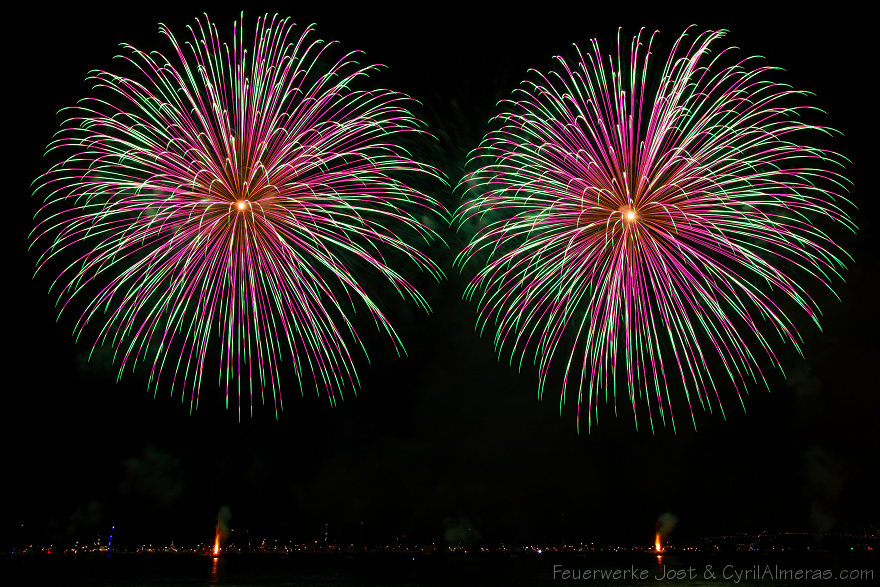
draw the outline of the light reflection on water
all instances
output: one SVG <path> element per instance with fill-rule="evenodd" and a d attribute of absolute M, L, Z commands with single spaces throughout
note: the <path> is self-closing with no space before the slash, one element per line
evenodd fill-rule
<path fill-rule="evenodd" d="M 687 556 L 676 553 L 633 555 L 622 555 L 540 556 L 509 556 L 407 555 L 381 554 L 354 556 L 341 554 L 297 555 L 226 555 L 218 557 L 200 555 L 152 555 L 116 554 L 112 557 L 0 557 L 0 574 L 5 585 L 40 584 L 139 587 L 149 586 L 194 585 L 226 586 L 273 585 L 335 587 L 359 585 L 407 587 L 413 585 L 468 587 L 488 585 L 544 585 L 548 586 L 585 585 L 592 587 L 634 587 L 647 585 L 669 587 L 753 587 L 764 584 L 782 587 L 811 585 L 874 585 L 875 581 L 801 581 L 757 579 L 753 576 L 723 577 L 718 571 L 729 563 L 744 572 L 757 566 L 777 566 L 783 569 L 810 568 L 865 568 L 880 569 L 878 557 L 839 557 L 834 555 L 774 556 Z M 632 573 L 612 579 L 607 575 L 565 580 L 553 573 L 557 567 L 580 575 L 585 571 L 621 572 L 634 569 L 642 573 L 636 578 Z M 716 577 L 709 579 L 703 574 L 708 564 L 716 571 Z"/>
<path fill-rule="evenodd" d="M 217 575 L 219 560 L 219 556 L 214 556 L 212 562 L 212 566 L 210 579 L 208 584 L 210 587 L 214 587 L 218 586 L 218 579 Z"/>

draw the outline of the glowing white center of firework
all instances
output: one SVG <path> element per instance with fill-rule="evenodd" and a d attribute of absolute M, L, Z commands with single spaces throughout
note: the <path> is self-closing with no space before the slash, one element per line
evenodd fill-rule
<path fill-rule="evenodd" d="M 623 220 L 628 223 L 632 223 L 636 221 L 638 217 L 637 212 L 633 208 L 625 207 L 620 210 Z"/>
<path fill-rule="evenodd" d="M 249 201 L 247 200 L 242 200 L 237 203 L 237 206 L 240 211 L 245 209 L 248 204 L 249 206 Z"/>

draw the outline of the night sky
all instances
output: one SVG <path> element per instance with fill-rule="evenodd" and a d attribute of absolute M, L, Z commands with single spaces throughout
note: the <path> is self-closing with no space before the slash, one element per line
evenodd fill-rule
<path fill-rule="evenodd" d="M 33 9 L 5 23 L 17 49 L 6 54 L 7 158 L 8 243 L 6 362 L 2 414 L 4 496 L 0 532 L 3 545 L 89 538 L 114 526 L 122 543 L 211 541 L 218 508 L 230 507 L 232 528 L 254 535 L 312 541 L 327 527 L 333 540 L 382 543 L 403 535 L 413 542 L 463 538 L 493 542 L 588 540 L 649 542 L 659 513 L 672 512 L 681 520 L 674 535 L 683 538 L 760 529 L 814 531 L 880 524 L 875 475 L 878 450 L 878 293 L 876 161 L 868 150 L 876 131 L 876 68 L 866 16 L 854 13 L 693 12 L 611 3 L 602 11 L 539 2 L 531 12 L 443 5 L 341 8 L 330 3 L 247 4 L 246 24 L 268 10 L 317 27 L 318 37 L 340 40 L 345 50 L 365 49 L 366 59 L 389 67 L 369 82 L 407 92 L 424 104 L 418 112 L 440 140 L 419 155 L 457 181 L 468 151 L 477 145 L 498 100 L 506 97 L 532 67 L 547 69 L 553 56 L 597 36 L 608 51 L 619 27 L 629 36 L 642 27 L 660 30 L 664 50 L 688 24 L 731 30 L 726 41 L 787 70 L 776 77 L 817 94 L 811 103 L 829 112 L 825 122 L 845 133 L 832 147 L 849 157 L 859 236 L 844 241 L 856 260 L 836 289 L 841 301 L 813 286 L 824 313 L 822 333 L 802 314 L 797 316 L 807 358 L 779 346 L 787 377 L 767 369 L 771 393 L 756 388 L 746 399 L 747 414 L 727 394 L 726 415 L 697 413 L 697 432 L 680 413 L 677 429 L 634 430 L 631 415 L 604 410 L 591 433 L 576 434 L 574 402 L 560 410 L 555 386 L 538 402 L 536 369 L 526 361 L 521 373 L 496 357 L 491 339 L 474 333 L 476 307 L 461 298 L 465 280 L 450 264 L 465 236 L 444 231 L 449 247 L 432 250 L 449 278 L 439 285 L 423 284 L 434 313 L 425 315 L 412 305 L 393 310 L 409 356 L 398 360 L 388 342 L 372 346 L 372 363 L 357 362 L 363 386 L 334 408 L 311 390 L 301 397 L 289 373 L 284 410 L 277 420 L 271 407 L 256 405 L 254 418 L 223 408 L 220 390 L 204 389 L 199 409 L 190 415 L 189 401 L 147 393 L 144 374 L 127 372 L 118 384 L 106 351 L 86 362 L 89 341 L 73 342 L 73 313 L 59 320 L 48 291 L 52 273 L 32 277 L 36 256 L 26 250 L 36 204 L 28 184 L 48 166 L 41 152 L 60 121 L 55 112 L 86 94 L 85 74 L 92 68 L 113 69 L 118 42 L 165 51 L 156 23 L 165 22 L 178 35 L 203 9 L 127 2 L 121 12 Z M 230 26 L 239 9 L 208 10 L 216 24 Z M 458 198 L 446 190 L 437 196 L 453 209 Z"/>

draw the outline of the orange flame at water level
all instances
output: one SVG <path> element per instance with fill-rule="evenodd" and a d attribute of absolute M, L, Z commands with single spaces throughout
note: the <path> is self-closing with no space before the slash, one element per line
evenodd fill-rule
<path fill-rule="evenodd" d="M 656 553 L 662 553 L 663 551 L 661 541 L 661 536 L 660 532 L 656 532 L 655 535 L 655 541 L 654 545 Z"/>
<path fill-rule="evenodd" d="M 215 535 L 215 542 L 214 546 L 213 553 L 215 557 L 219 555 L 219 549 L 220 535 L 219 530 L 218 530 Z"/>

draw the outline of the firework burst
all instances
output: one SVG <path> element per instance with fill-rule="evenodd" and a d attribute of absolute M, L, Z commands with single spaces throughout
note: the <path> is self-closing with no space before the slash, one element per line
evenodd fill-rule
<path fill-rule="evenodd" d="M 602 55 L 597 42 L 570 62 L 557 56 L 558 66 L 548 73 L 536 72 L 502 104 L 491 130 L 471 156 L 477 167 L 459 182 L 468 198 L 457 214 L 460 225 L 476 226 L 473 237 L 456 262 L 478 266 L 464 296 L 479 303 L 478 329 L 494 326 L 496 349 L 508 349 L 521 366 L 529 348 L 539 369 L 539 397 L 551 373 L 562 375 L 561 409 L 569 390 L 577 389 L 578 428 L 585 409 L 588 429 L 598 419 L 599 405 L 626 397 L 638 428 L 639 413 L 645 411 L 653 431 L 656 421 L 675 427 L 673 403 L 685 401 L 695 427 L 694 411 L 723 409 L 717 376 L 730 380 L 739 400 L 755 382 L 766 386 L 761 357 L 782 368 L 772 345 L 781 341 L 799 349 L 802 341 L 789 314 L 798 307 L 818 324 L 819 311 L 807 288 L 819 282 L 827 286 L 844 271 L 847 255 L 830 234 L 834 225 L 853 230 L 841 155 L 803 142 L 833 130 L 804 122 L 813 108 L 799 105 L 806 93 L 770 81 L 775 71 L 754 58 L 736 59 L 730 49 L 715 50 L 725 31 L 709 31 L 692 37 L 687 31 L 677 40 L 657 76 L 651 50 L 654 38 L 637 34 L 629 44 L 618 36 L 616 55 Z"/>
<path fill-rule="evenodd" d="M 239 406 L 269 397 L 276 413 L 281 409 L 281 374 L 285 358 L 301 389 L 309 379 L 333 401 L 345 389 L 358 387 L 353 351 L 364 348 L 353 314 L 363 310 L 401 351 L 401 342 L 365 281 L 389 282 L 399 295 L 427 309 L 427 302 L 400 272 L 402 263 L 440 279 L 440 268 L 413 244 L 437 238 L 427 219 L 443 210 L 436 200 L 413 186 L 415 176 L 443 179 L 436 169 L 413 160 L 401 143 L 426 132 L 410 111 L 413 100 L 392 90 L 355 90 L 378 65 L 360 66 L 351 52 L 336 61 L 328 60 L 328 44 L 314 38 L 311 26 L 300 30 L 285 18 L 261 17 L 249 41 L 242 18 L 235 26 L 230 46 L 206 17 L 189 28 L 189 41 L 180 43 L 164 24 L 159 29 L 172 45 L 168 56 L 124 45 L 127 76 L 102 71 L 92 72 L 93 94 L 65 112 L 66 119 L 46 151 L 59 162 L 34 183 L 43 201 L 31 239 L 40 252 L 37 271 L 50 264 L 62 267 L 52 286 L 61 309 L 83 305 L 73 329 L 78 338 L 91 323 L 98 333 L 93 347 L 110 346 L 121 377 L 126 367 L 145 362 L 154 394 L 164 382 L 196 406 L 209 352 L 219 360 L 219 384 Z"/>

